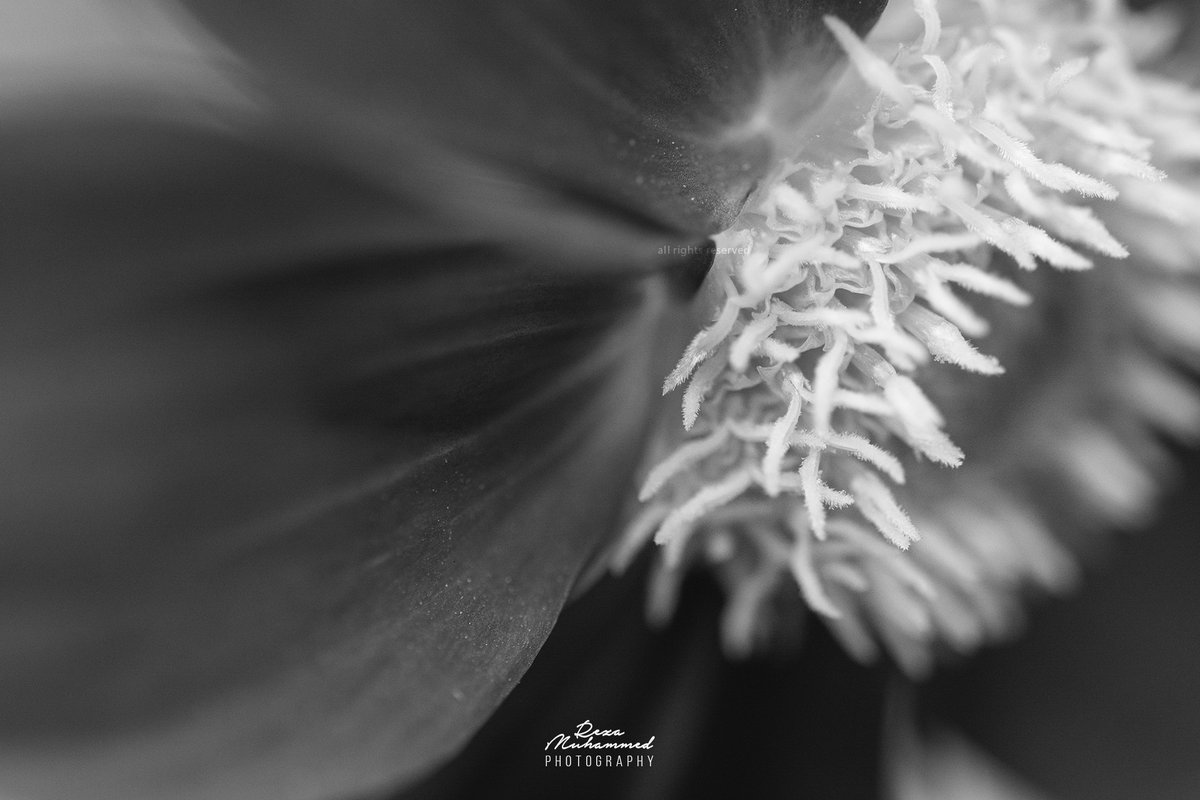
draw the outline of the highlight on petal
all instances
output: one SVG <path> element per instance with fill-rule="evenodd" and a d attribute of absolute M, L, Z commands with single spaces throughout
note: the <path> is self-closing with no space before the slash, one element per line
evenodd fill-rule
<path fill-rule="evenodd" d="M 384 167 L 395 160 L 398 138 L 439 143 L 517 176 L 596 200 L 620 213 L 705 236 L 727 228 L 752 190 L 796 134 L 797 124 L 820 105 L 842 56 L 820 18 L 836 11 L 859 33 L 869 28 L 884 6 L 882 0 L 852 3 L 829 0 L 544 0 L 516 4 L 502 0 L 452 0 L 448 2 L 336 3 L 313 0 L 246 4 L 229 0 L 184 0 L 200 21 L 240 54 L 251 76 L 268 91 L 314 109 L 344 135 L 353 135 Z"/>

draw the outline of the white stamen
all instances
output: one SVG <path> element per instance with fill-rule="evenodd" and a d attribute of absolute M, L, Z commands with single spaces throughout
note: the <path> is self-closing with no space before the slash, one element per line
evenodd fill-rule
<path fill-rule="evenodd" d="M 850 488 L 859 509 L 863 514 L 888 540 L 901 549 L 908 549 L 911 543 L 919 540 L 920 536 L 908 515 L 900 507 L 886 486 L 873 473 L 863 472 L 852 479 Z"/>
<path fill-rule="evenodd" d="M 666 518 L 655 534 L 654 541 L 661 545 L 672 541 L 686 534 L 694 524 L 707 513 L 735 499 L 747 490 L 752 484 L 752 479 L 748 470 L 737 470 L 718 482 L 705 486 L 697 492 L 687 501 L 672 511 Z"/>
<path fill-rule="evenodd" d="M 991 375 L 1000 374 L 1004 371 L 995 357 L 980 354 L 962 335 L 958 328 L 942 317 L 917 304 L 912 304 L 899 318 L 900 323 L 928 348 L 931 355 L 938 361 L 954 364 L 970 371 Z"/>
<path fill-rule="evenodd" d="M 885 94 L 903 109 L 911 108 L 914 102 L 913 96 L 900 80 L 892 67 L 868 48 L 849 26 L 836 17 L 826 15 L 824 21 L 846 53 L 852 64 L 866 82 Z"/>
<path fill-rule="evenodd" d="M 831 600 L 826 592 L 813 562 L 813 537 L 804 518 L 794 512 L 791 516 L 798 543 L 793 549 L 789 564 L 793 575 L 807 603 L 817 612 L 834 619 L 841 617 L 841 613 Z"/>
<path fill-rule="evenodd" d="M 690 441 L 682 445 L 648 473 L 639 494 L 639 500 L 644 502 L 653 496 L 675 475 L 722 449 L 729 440 L 729 427 L 721 426 L 704 438 Z"/>
<path fill-rule="evenodd" d="M 664 382 L 662 392 L 665 396 L 684 382 L 693 372 L 731 332 L 740 312 L 740 308 L 731 296 L 725 303 L 718 318 L 713 324 L 696 335 L 688 346 L 683 356 Z"/>
<path fill-rule="evenodd" d="M 924 25 L 924 33 L 921 45 L 921 52 L 925 54 L 933 53 L 939 42 L 941 31 L 941 22 L 935 0 L 914 0 L 914 9 Z"/>
<path fill-rule="evenodd" d="M 935 274 L 964 288 L 986 296 L 993 297 L 1018 306 L 1027 306 L 1032 300 L 1030 295 L 1012 283 L 1003 278 L 979 269 L 967 263 L 949 264 L 943 262 L 935 262 L 932 267 Z"/>
<path fill-rule="evenodd" d="M 1056 96 L 1068 82 L 1081 75 L 1086 71 L 1090 63 L 1090 59 L 1086 57 L 1079 57 L 1065 62 L 1058 67 L 1047 80 L 1045 84 L 1045 95 L 1048 99 Z"/>
<path fill-rule="evenodd" d="M 691 430 L 699 416 L 701 404 L 705 397 L 725 368 L 723 361 L 718 354 L 702 364 L 692 377 L 684 394 L 681 406 L 682 410 L 683 423 L 685 430 Z"/>
<path fill-rule="evenodd" d="M 787 410 L 772 427 L 762 465 L 764 480 L 764 489 L 769 496 L 776 496 L 779 492 L 779 485 L 783 460 L 788 450 L 789 438 L 796 428 L 802 408 L 801 393 L 803 388 L 801 376 L 793 372 L 788 374 L 784 381 L 784 388 L 789 397 Z"/>
<path fill-rule="evenodd" d="M 819 436 L 827 436 L 831 431 L 830 427 L 833 408 L 833 396 L 838 386 L 842 363 L 848 349 L 848 339 L 844 334 L 835 333 L 830 347 L 817 363 L 813 384 L 814 428 Z"/>
<path fill-rule="evenodd" d="M 972 127 L 995 145 L 1003 156 L 1035 180 L 1056 191 L 1075 191 L 1085 196 L 1094 196 L 1111 200 L 1116 198 L 1117 192 L 1111 185 L 1078 172 L 1061 164 L 1050 164 L 1043 162 L 1033 155 L 1028 146 L 1011 136 L 989 121 L 982 119 L 972 121 Z"/>

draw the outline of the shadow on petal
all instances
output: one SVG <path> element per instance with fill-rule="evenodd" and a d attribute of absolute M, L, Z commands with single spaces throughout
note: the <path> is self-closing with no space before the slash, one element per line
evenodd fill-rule
<path fill-rule="evenodd" d="M 240 134 L 120 113 L 40 108 L 13 117 L 0 136 L 0 181 L 14 201 L 0 207 L 3 242 L 0 428 L 0 767 L 6 793 L 63 798 L 324 798 L 411 780 L 457 749 L 514 685 L 545 639 L 582 563 L 611 524 L 639 448 L 657 380 L 679 344 L 654 253 L 598 271 L 578 268 L 569 252 L 553 263 L 477 240 L 450 247 L 430 241 L 450 236 L 400 199 L 255 128 Z"/>

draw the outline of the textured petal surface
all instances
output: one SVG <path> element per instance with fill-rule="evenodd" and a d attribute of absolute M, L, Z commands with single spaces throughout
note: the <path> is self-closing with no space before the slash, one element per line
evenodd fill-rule
<path fill-rule="evenodd" d="M 2 184 L 22 199 L 3 206 L 3 375 L 0 590 L 0 713 L 5 791 L 36 797 L 325 797 L 408 777 L 455 749 L 515 683 L 547 635 L 580 565 L 611 521 L 639 440 L 658 370 L 648 364 L 663 301 L 641 273 L 567 271 L 480 244 L 419 249 L 400 246 L 413 215 L 400 201 L 301 154 L 243 137 L 93 112 L 15 117 L 3 134 Z"/>
<path fill-rule="evenodd" d="M 318 0 L 248 4 L 226 0 L 187 0 L 198 16 L 257 68 L 268 85 L 289 87 L 310 107 L 327 108 L 328 115 L 352 118 L 362 134 L 393 142 L 398 135 L 430 140 L 511 170 L 601 201 L 668 227 L 706 234 L 726 228 L 757 180 L 771 167 L 799 119 L 816 108 L 829 84 L 820 78 L 840 61 L 839 51 L 820 19 L 833 12 L 861 31 L 870 25 L 885 4 L 876 0 L 585 0 L 401 2 L 362 0 L 332 4 Z M 377 145 L 376 157 L 389 159 L 388 145 Z"/>

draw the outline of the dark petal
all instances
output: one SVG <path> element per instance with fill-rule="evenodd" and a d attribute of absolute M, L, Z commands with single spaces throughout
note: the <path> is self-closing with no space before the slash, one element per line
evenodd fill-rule
<path fill-rule="evenodd" d="M 286 94 L 332 126 L 375 143 L 368 148 L 376 161 L 391 163 L 389 148 L 411 150 L 413 140 L 437 144 L 533 183 L 555 186 L 688 235 L 705 235 L 727 228 L 749 191 L 773 164 L 798 121 L 818 106 L 840 54 L 821 18 L 834 13 L 861 31 L 870 26 L 884 6 L 883 0 L 543 0 L 515 3 L 509 0 L 371 1 L 296 0 L 250 3 L 233 0 L 185 0 L 198 16 L 259 71 L 269 91 Z"/>
<path fill-rule="evenodd" d="M 404 201 L 276 140 L 122 113 L 104 116 L 94 109 L 11 113 L 0 133 L 0 264 L 0 794 L 60 798 L 328 798 L 410 779 L 457 749 L 519 679 L 547 635 L 580 566 L 612 524 L 663 364 L 651 365 L 655 345 L 678 347 L 656 329 L 667 291 L 643 263 L 606 271 L 570 270 L 480 241 L 451 245 Z"/>

